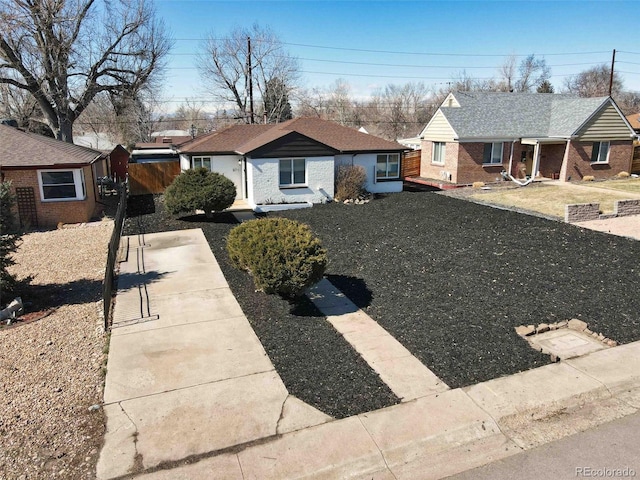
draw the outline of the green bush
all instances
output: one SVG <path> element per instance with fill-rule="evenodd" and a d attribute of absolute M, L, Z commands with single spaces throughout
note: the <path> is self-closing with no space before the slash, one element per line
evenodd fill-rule
<path fill-rule="evenodd" d="M 166 188 L 164 195 L 165 208 L 171 213 L 175 214 L 197 210 L 203 210 L 207 216 L 211 216 L 212 212 L 221 211 L 231 206 L 235 200 L 236 190 L 234 183 L 223 175 L 208 170 L 204 168 L 197 168 L 184 171 Z"/>
<path fill-rule="evenodd" d="M 337 201 L 352 200 L 356 199 L 365 192 L 366 172 L 363 166 L 355 165 L 340 165 L 337 170 L 336 175 L 335 197 Z"/>
<path fill-rule="evenodd" d="M 20 236 L 16 230 L 16 224 L 13 211 L 13 207 L 15 203 L 15 199 L 11 191 L 11 182 L 0 182 L 0 297 L 5 301 L 5 295 L 13 294 L 18 283 L 18 280 L 8 272 L 7 268 L 16 263 L 13 259 L 13 255 L 17 249 Z"/>
<path fill-rule="evenodd" d="M 305 289 L 321 280 L 326 267 L 327 255 L 318 238 L 314 236 L 309 226 L 284 218 L 268 218 L 248 221 L 233 229 L 229 234 L 227 242 L 227 250 L 234 266 L 247 270 L 252 274 L 257 289 L 269 294 L 275 293 L 286 298 L 292 298 L 301 295 Z"/>

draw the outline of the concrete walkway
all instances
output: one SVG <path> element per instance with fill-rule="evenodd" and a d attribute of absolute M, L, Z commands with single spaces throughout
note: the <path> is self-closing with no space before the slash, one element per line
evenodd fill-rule
<path fill-rule="evenodd" d="M 332 420 L 328 416 L 290 396 L 230 290 L 202 232 L 198 229 L 128 238 L 128 259 L 121 263 L 111 339 L 104 397 L 107 431 L 97 470 L 99 479 L 113 478 L 275 435 Z"/>
<path fill-rule="evenodd" d="M 402 402 L 446 391 L 449 387 L 376 322 L 360 309 L 325 278 L 310 290 L 309 297 L 316 306 L 339 333 L 344 337 L 390 388 Z"/>
<path fill-rule="evenodd" d="M 288 478 L 437 479 L 469 470 L 640 410 L 640 342 L 603 350 L 592 354 L 461 389 L 447 389 L 425 366 L 415 368 L 417 391 L 410 386 L 402 404 L 336 421 L 289 395 L 231 293 L 200 230 L 165 233 L 130 239 L 128 260 L 122 264 L 105 389 L 107 431 L 98 466 L 98 478 L 183 479 L 283 479 Z M 346 335 L 372 328 L 384 343 L 388 334 L 355 311 L 325 304 L 330 321 Z M 403 393 L 402 369 L 380 367 L 386 360 L 375 356 L 384 346 L 376 347 L 356 335 L 352 344 L 396 391 Z M 332 297 L 342 303 L 340 294 L 324 283 L 316 292 L 315 301 Z M 397 359 L 410 358 L 391 341 Z"/>

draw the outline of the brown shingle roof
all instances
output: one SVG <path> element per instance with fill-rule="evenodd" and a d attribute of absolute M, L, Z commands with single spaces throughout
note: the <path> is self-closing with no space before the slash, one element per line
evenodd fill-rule
<path fill-rule="evenodd" d="M 4 125 L 0 125 L 0 164 L 1 168 L 38 167 L 51 167 L 71 165 L 89 165 L 104 154 L 99 151 L 76 145 Z"/>
<path fill-rule="evenodd" d="M 317 118 L 306 117 L 294 119 L 280 124 L 265 125 L 261 124 L 232 126 L 224 130 L 196 138 L 179 146 L 178 151 L 186 153 L 232 153 L 247 154 L 268 144 L 273 141 L 290 133 L 296 132 L 341 152 L 345 153 L 394 151 L 407 150 L 407 148 L 395 142 L 391 142 L 335 123 Z"/>
<path fill-rule="evenodd" d="M 637 113 L 626 116 L 626 118 L 629 123 L 634 130 L 640 130 L 640 113 Z"/>

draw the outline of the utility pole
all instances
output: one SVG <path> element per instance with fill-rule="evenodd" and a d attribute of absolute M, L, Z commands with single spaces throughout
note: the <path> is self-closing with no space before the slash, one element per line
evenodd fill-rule
<path fill-rule="evenodd" d="M 248 66 L 249 98 L 250 102 L 250 124 L 256 123 L 254 121 L 254 107 L 253 92 L 252 77 L 251 44 L 250 37 L 247 37 L 248 54 L 247 58 Z"/>
<path fill-rule="evenodd" d="M 615 56 L 617 50 L 613 49 L 612 61 L 611 68 L 610 76 L 609 89 L 609 95 L 610 97 L 612 93 L 612 89 L 614 76 Z"/>

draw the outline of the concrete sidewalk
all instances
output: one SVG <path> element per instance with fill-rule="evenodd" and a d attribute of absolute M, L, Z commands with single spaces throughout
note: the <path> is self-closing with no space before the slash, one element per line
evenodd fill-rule
<path fill-rule="evenodd" d="M 422 365 L 410 375 L 418 385 L 411 387 L 402 381 L 403 368 L 386 368 L 393 359 L 414 363 L 387 334 L 349 307 L 324 302 L 331 323 L 342 331 L 389 385 L 407 394 L 402 404 L 336 421 L 289 395 L 232 294 L 200 229 L 129 238 L 129 256 L 121 268 L 105 391 L 107 431 L 98 466 L 98 479 L 133 477 L 149 480 L 168 479 L 259 479 L 314 478 L 437 479 L 469 470 L 640 410 L 640 342 L 603 350 L 592 354 L 461 389 L 448 389 Z M 315 301 L 322 305 L 326 297 L 341 295 L 326 285 L 316 292 Z M 395 354 L 391 359 L 379 355 L 388 341 Z M 368 326 L 376 330 L 373 336 L 362 335 Z"/>

